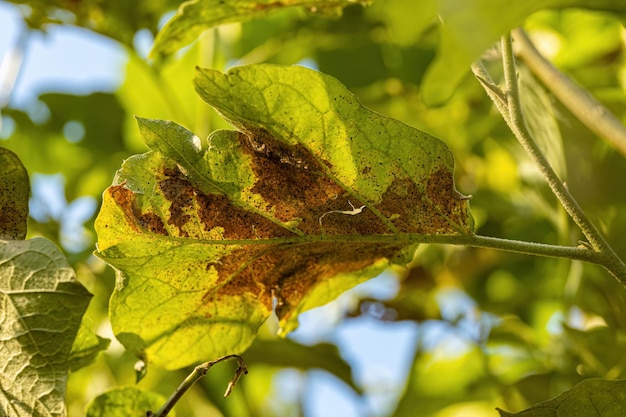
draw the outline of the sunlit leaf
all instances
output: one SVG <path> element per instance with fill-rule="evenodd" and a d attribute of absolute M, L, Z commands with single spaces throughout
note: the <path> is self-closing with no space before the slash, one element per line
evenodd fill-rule
<path fill-rule="evenodd" d="M 481 0 L 470 2 L 455 0 L 444 0 L 439 2 L 438 16 L 442 22 L 441 37 L 436 58 L 426 73 L 423 92 L 425 101 L 434 104 L 439 104 L 448 99 L 462 78 L 467 74 L 470 64 L 475 61 L 503 35 L 512 29 L 522 24 L 525 19 L 533 13 L 541 9 L 563 7 L 588 7 L 596 9 L 624 10 L 624 3 L 619 0 L 606 0 L 595 2 L 584 0 L 529 0 L 514 2 L 503 0 Z"/>
<path fill-rule="evenodd" d="M 620 380 L 586 379 L 571 389 L 566 391 L 554 398 L 517 413 L 511 413 L 498 409 L 501 417 L 620 417 L 626 415 L 626 380 Z"/>
<path fill-rule="evenodd" d="M 156 412 L 160 407 L 164 405 L 167 399 L 160 394 L 135 387 L 131 386 L 127 387 L 116 387 L 98 396 L 88 405 L 86 417 L 130 417 L 135 416 L 139 417 L 146 416 L 147 411 Z M 168 416 L 175 416 L 175 410 L 171 410 Z"/>
<path fill-rule="evenodd" d="M 0 147 L 0 239 L 19 240 L 25 239 L 27 228 L 28 207 L 30 188 L 28 174 L 26 170 L 16 154 L 5 148 Z"/>
<path fill-rule="evenodd" d="M 111 187 L 105 193 L 102 209 L 96 222 L 99 256 L 119 270 L 118 284 L 111 301 L 111 319 L 115 333 L 126 347 L 143 358 L 173 368 L 243 350 L 249 346 L 257 330 L 275 307 L 284 334 L 296 327 L 299 313 L 329 302 L 345 290 L 372 277 L 393 264 L 404 265 L 412 255 L 415 245 L 434 235 L 471 235 L 472 225 L 467 199 L 454 189 L 452 155 L 442 142 L 427 134 L 367 110 L 336 79 L 305 68 L 261 65 L 235 68 L 226 74 L 200 69 L 195 83 L 200 95 L 239 131 L 216 131 L 209 137 L 208 150 L 200 151 L 200 140 L 191 132 L 171 122 L 138 119 L 143 140 L 154 151 L 127 159 Z"/>
<path fill-rule="evenodd" d="M 151 52 L 152 57 L 169 55 L 183 47 L 188 45 L 198 38 L 201 33 L 207 29 L 226 23 L 238 22 L 264 16 L 270 13 L 289 7 L 299 6 L 312 11 L 317 11 L 332 15 L 340 15 L 342 8 L 351 4 L 368 4 L 368 0 L 290 0 L 286 1 L 264 0 L 191 0 L 182 4 L 177 13 L 158 34 Z"/>
<path fill-rule="evenodd" d="M 52 243 L 41 237 L 26 241 L 0 241 L 0 298 L 2 305 L 0 311 L 0 414 L 8 416 L 66 416 L 64 398 L 69 366 L 70 352 L 83 315 L 91 296 L 76 279 L 74 273 L 63 256 Z"/>

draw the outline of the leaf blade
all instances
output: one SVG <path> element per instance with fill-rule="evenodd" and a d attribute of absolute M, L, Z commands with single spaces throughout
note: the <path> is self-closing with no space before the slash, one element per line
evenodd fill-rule
<path fill-rule="evenodd" d="M 27 241 L 0 241 L 0 298 L 4 307 L 0 320 L 0 369 L 3 375 L 2 386 L 3 395 L 0 399 L 0 407 L 8 415 L 49 416 L 64 416 L 66 412 L 64 404 L 65 386 L 68 374 L 68 360 L 74 339 L 91 296 L 83 286 L 75 279 L 75 275 L 64 257 L 52 243 L 42 238 L 35 238 Z M 14 404 L 7 403 L 8 398 L 18 402 L 20 411 L 13 409 Z"/>
<path fill-rule="evenodd" d="M 625 401 L 626 397 L 626 380 L 605 380 L 597 378 L 593 378 L 584 380 L 572 388 L 547 401 L 535 405 L 525 410 L 515 413 L 511 413 L 498 409 L 501 417 L 558 417 L 562 416 L 583 417 L 616 417 L 624 415 L 626 411 Z"/>
<path fill-rule="evenodd" d="M 300 67 L 261 65 L 235 69 L 227 74 L 201 71 L 200 92 L 238 131 L 214 131 L 204 152 L 188 143 L 194 134 L 169 122 L 140 121 L 150 127 L 146 141 L 153 151 L 126 159 L 112 186 L 105 192 L 101 211 L 96 221 L 99 256 L 118 269 L 118 284 L 111 301 L 111 319 L 116 335 L 126 347 L 145 360 L 174 368 L 232 353 L 241 353 L 250 345 L 258 328 L 275 308 L 284 334 L 296 327 L 298 314 L 330 301 L 345 290 L 376 275 L 391 265 L 408 263 L 419 237 L 430 234 L 472 234 L 472 227 L 467 200 L 454 189 L 452 156 L 446 146 L 434 137 L 367 110 L 334 78 Z M 269 84 L 283 86 L 266 98 L 261 97 Z M 207 93 L 207 84 L 216 87 Z M 291 113 L 280 107 L 286 103 Z"/>
<path fill-rule="evenodd" d="M 288 7 L 294 7 L 298 6 L 332 15 L 340 15 L 343 7 L 353 4 L 367 4 L 367 1 L 351 0 L 291 0 L 287 1 L 261 0 L 192 0 L 184 3 L 180 6 L 176 14 L 157 35 L 154 45 L 150 53 L 151 57 L 162 57 L 172 54 L 181 48 L 190 44 L 200 36 L 202 32 L 210 28 L 223 24 L 243 21 L 264 16 L 278 10 Z"/>
<path fill-rule="evenodd" d="M 113 388 L 95 398 L 88 406 L 86 414 L 87 417 L 129 416 L 136 416 L 147 415 L 146 411 L 156 411 L 165 403 L 166 398 L 155 392 L 149 391 L 133 386 Z M 175 410 L 171 410 L 170 415 L 175 416 Z"/>

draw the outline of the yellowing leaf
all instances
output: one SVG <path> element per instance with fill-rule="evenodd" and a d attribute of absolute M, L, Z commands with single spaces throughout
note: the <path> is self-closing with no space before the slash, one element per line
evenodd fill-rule
<path fill-rule="evenodd" d="M 332 300 L 343 291 L 374 276 L 392 264 L 404 265 L 410 258 L 416 245 L 442 235 L 472 235 L 472 226 L 467 199 L 454 189 L 452 156 L 444 144 L 432 136 L 365 109 L 351 93 L 335 79 L 307 68 L 262 65 L 236 68 L 226 74 L 200 69 L 195 81 L 200 95 L 239 131 L 216 131 L 209 137 L 206 151 L 200 150 L 200 140 L 193 133 L 171 122 L 138 118 L 141 135 L 152 151 L 126 160 L 112 185 L 105 191 L 102 209 L 97 219 L 98 255 L 119 270 L 118 284 L 111 301 L 111 320 L 117 336 L 129 349 L 147 360 L 172 368 L 245 350 L 251 343 L 258 328 L 275 308 L 284 333 L 296 327 L 298 314 Z"/>
<path fill-rule="evenodd" d="M 360 3 L 367 4 L 369 0 L 288 0 L 284 1 L 268 0 L 192 0 L 183 3 L 175 15 L 158 34 L 150 55 L 154 57 L 170 55 L 181 48 L 190 44 L 198 38 L 204 30 L 223 24 L 243 21 L 264 16 L 275 11 L 289 7 L 300 6 L 312 11 L 336 16 L 341 14 L 342 8 L 351 4 L 356 4 Z"/>

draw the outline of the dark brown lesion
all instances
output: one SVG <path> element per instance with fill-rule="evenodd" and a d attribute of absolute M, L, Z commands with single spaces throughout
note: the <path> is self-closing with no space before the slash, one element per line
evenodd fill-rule
<path fill-rule="evenodd" d="M 426 190 L 426 196 L 430 202 L 434 205 L 442 218 L 446 220 L 453 233 L 468 233 L 472 232 L 470 223 L 469 202 L 470 197 L 464 196 L 456 190 L 452 173 L 449 169 L 443 167 L 431 174 L 428 180 Z"/>
<path fill-rule="evenodd" d="M 166 229 L 159 215 L 151 212 L 142 212 L 137 202 L 137 198 L 134 192 L 126 187 L 124 183 L 111 186 L 107 191 L 119 207 L 123 212 L 127 220 L 127 224 L 136 231 L 162 235 L 166 236 L 169 234 Z"/>
<path fill-rule="evenodd" d="M 294 252 L 288 253 L 288 248 L 282 253 L 278 252 L 273 256 L 280 257 L 281 261 L 276 263 L 277 267 L 273 269 L 271 284 L 277 299 L 276 313 L 281 319 L 299 305 L 315 286 L 340 274 L 363 270 L 382 259 L 391 259 L 401 247 L 397 245 L 382 246 L 378 244 L 354 242 L 333 243 L 329 242 L 309 247 L 303 247 Z"/>
<path fill-rule="evenodd" d="M 298 219 L 298 229 L 307 235 L 330 234 L 370 235 L 391 232 L 371 210 L 364 210 L 357 216 L 347 216 L 335 212 L 351 210 L 350 203 L 358 207 L 365 204 L 330 177 L 328 173 L 331 168 L 327 163 L 323 164 L 302 145 L 289 145 L 276 140 L 268 131 L 257 129 L 248 135 L 241 133 L 239 137 L 241 148 L 250 158 L 252 168 L 257 180 L 251 191 L 262 196 L 272 209 L 272 215 L 280 221 L 287 222 Z M 319 221 L 324 216 L 322 225 Z"/>
<path fill-rule="evenodd" d="M 408 179 L 394 180 L 383 195 L 382 202 L 376 207 L 384 215 L 390 219 L 400 232 L 405 233 L 434 234 L 451 234 L 468 233 L 472 230 L 469 224 L 469 211 L 468 198 L 460 194 L 455 188 L 452 172 L 443 166 L 431 174 L 426 182 L 426 188 L 419 187 L 414 181 Z"/>
<path fill-rule="evenodd" d="M 139 224 L 146 230 L 154 234 L 157 234 L 165 236 L 169 235 L 161 219 L 157 214 L 149 212 L 141 214 L 138 218 Z"/>
<path fill-rule="evenodd" d="M 361 270 L 384 258 L 391 258 L 401 249 L 401 245 L 392 245 L 382 246 L 378 244 L 355 242 L 319 242 L 306 244 L 260 245 L 242 247 L 223 257 L 217 271 L 219 276 L 217 287 L 207 290 L 204 302 L 211 302 L 219 298 L 248 293 L 253 295 L 268 309 L 272 308 L 273 297 L 276 301 L 276 311 L 280 319 L 290 313 L 310 292 L 316 285 L 337 275 Z"/>
<path fill-rule="evenodd" d="M 176 168 L 163 170 L 163 179 L 157 184 L 165 198 L 170 202 L 168 224 L 178 228 L 180 237 L 199 238 L 203 236 L 203 232 L 209 232 L 218 228 L 222 231 L 221 235 L 223 239 L 233 240 L 278 238 L 292 236 L 293 233 L 263 215 L 237 206 L 226 195 L 215 193 L 206 194 L 198 190 L 190 183 L 182 172 Z M 194 227 L 201 227 L 192 237 L 188 231 Z M 191 223 L 191 227 L 186 226 Z"/>
<path fill-rule="evenodd" d="M 308 233 L 318 233 L 319 229 L 312 228 L 317 221 L 316 213 L 321 212 L 326 208 L 329 201 L 345 192 L 342 187 L 335 183 L 326 175 L 316 159 L 301 145 L 288 145 L 279 142 L 264 130 L 257 130 L 249 136 L 241 134 L 240 139 L 241 148 L 247 154 L 251 161 L 251 166 L 257 180 L 251 191 L 262 196 L 265 201 L 272 207 L 274 216 L 281 221 L 287 222 L 296 219 L 301 219 L 300 229 Z"/>

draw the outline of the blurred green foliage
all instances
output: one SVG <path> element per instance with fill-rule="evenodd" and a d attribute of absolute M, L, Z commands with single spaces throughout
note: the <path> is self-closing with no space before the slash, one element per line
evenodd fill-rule
<path fill-rule="evenodd" d="M 462 44 L 447 45 L 442 56 L 442 42 L 453 34 L 440 24 L 441 13 L 434 1 L 389 0 L 345 7 L 342 18 L 328 19 L 294 8 L 279 11 L 261 19 L 223 26 L 204 34 L 196 44 L 167 59 L 158 69 L 132 48 L 134 36 L 143 27 L 156 34 L 160 19 L 179 4 L 173 1 L 106 2 L 104 1 L 16 1 L 33 31 L 45 29 L 50 24 L 79 24 L 118 41 L 129 57 L 124 82 L 116 92 L 76 96 L 59 91 L 38 97 L 48 110 L 38 119 L 33 110 L 2 108 L 3 121 L 11 120 L 16 128 L 1 138 L 0 143 L 17 154 L 31 174 L 61 174 L 68 205 L 83 196 L 97 200 L 124 158 L 143 149 L 131 116 L 172 119 L 203 136 L 224 125 L 195 96 L 190 82 L 195 64 L 220 70 L 233 65 L 262 62 L 311 64 L 343 81 L 366 106 L 445 140 L 455 156 L 457 189 L 470 195 L 479 234 L 530 241 L 575 245 L 581 236 L 563 212 L 480 87 L 466 68 L 507 25 L 480 39 L 479 48 L 467 51 Z M 393 299 L 365 298 L 346 314 L 346 322 L 366 316 L 383 321 L 415 321 L 422 328 L 439 322 L 454 339 L 418 340 L 403 393 L 397 392 L 398 402 L 386 415 L 455 416 L 495 415 L 495 406 L 515 412 L 556 395 L 586 378 L 626 378 L 626 361 L 622 354 L 626 340 L 626 295 L 623 288 L 599 267 L 566 260 L 537 258 L 474 248 L 421 247 L 410 271 L 397 277 L 399 290 Z M 540 2 L 518 15 L 496 0 L 472 3 L 471 18 L 456 36 L 483 36 L 481 22 L 493 15 L 505 22 L 523 23 L 542 53 L 599 99 L 621 120 L 626 120 L 626 62 L 623 20 L 623 1 L 553 1 L 554 6 L 587 6 L 591 8 L 540 10 Z M 626 195 L 622 182 L 626 175 L 625 158 L 589 132 L 535 80 L 521 64 L 520 76 L 528 121 L 573 194 L 620 255 L 626 254 Z M 283 369 L 321 367 L 368 395 L 378 387 L 360 386 L 351 380 L 339 355 L 322 364 L 301 353 L 302 348 L 289 341 L 275 340 L 268 328 L 264 337 L 252 348 L 249 373 L 226 402 L 220 397 L 233 371 L 226 365 L 214 368 L 177 408 L 180 416 L 301 416 L 302 404 L 281 396 L 269 382 Z M 70 415 L 82 415 L 85 404 L 109 387 L 134 383 L 133 358 L 114 344 L 96 363 L 71 374 L 67 397 Z M 78 251 L 65 247 L 81 282 L 95 295 L 87 313 L 96 328 L 106 329 L 107 301 L 114 284 L 113 272 L 91 256 L 95 240 L 92 218 L 84 222 L 84 243 Z M 189 370 L 171 373 L 152 368 L 139 386 L 169 395 Z M 29 235 L 43 235 L 62 246 L 62 218 L 30 218 Z M 452 288 L 463 291 L 474 305 L 453 318 L 440 313 L 446 303 L 440 297 Z M 81 140 L 74 140 L 66 128 L 73 121 L 85 129 Z M 498 72 L 497 51 L 489 51 L 485 57 L 493 74 Z M 440 3 L 453 7 L 465 1 L 448 0 Z M 276 356 L 274 343 L 289 353 Z"/>

